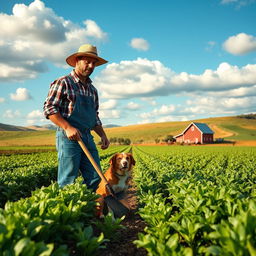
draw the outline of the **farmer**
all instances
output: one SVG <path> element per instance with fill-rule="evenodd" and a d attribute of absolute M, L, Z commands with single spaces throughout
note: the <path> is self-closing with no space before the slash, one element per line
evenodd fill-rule
<path fill-rule="evenodd" d="M 58 152 L 58 183 L 61 187 L 73 183 L 80 170 L 87 187 L 96 190 L 100 181 L 100 179 L 90 162 L 80 147 L 77 141 L 81 138 L 96 162 L 100 166 L 99 154 L 90 131 L 93 130 L 101 137 L 101 149 L 107 149 L 109 145 L 109 141 L 105 133 L 98 115 L 99 102 L 97 90 L 92 84 L 92 80 L 89 78 L 96 67 L 108 62 L 98 56 L 96 47 L 89 44 L 85 44 L 80 47 L 77 52 L 67 57 L 66 62 L 74 68 L 71 73 L 58 79 L 51 83 L 49 92 L 44 105 L 44 115 L 58 126 L 56 134 L 56 145 Z"/>

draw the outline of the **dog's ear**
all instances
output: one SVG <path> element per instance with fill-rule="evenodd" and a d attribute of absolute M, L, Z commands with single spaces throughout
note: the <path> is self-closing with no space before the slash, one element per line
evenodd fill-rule
<path fill-rule="evenodd" d="M 131 164 L 134 165 L 135 165 L 136 161 L 134 159 L 132 154 L 130 153 L 129 153 L 131 160 Z"/>
<path fill-rule="evenodd" d="M 116 158 L 117 154 L 114 154 L 111 158 L 109 162 L 112 167 L 115 163 L 116 161 Z"/>

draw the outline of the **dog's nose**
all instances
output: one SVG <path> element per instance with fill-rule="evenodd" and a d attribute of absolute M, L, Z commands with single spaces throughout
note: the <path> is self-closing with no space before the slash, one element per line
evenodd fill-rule
<path fill-rule="evenodd" d="M 126 161 L 125 161 L 122 163 L 123 167 L 127 167 L 128 166 L 128 162 Z"/>

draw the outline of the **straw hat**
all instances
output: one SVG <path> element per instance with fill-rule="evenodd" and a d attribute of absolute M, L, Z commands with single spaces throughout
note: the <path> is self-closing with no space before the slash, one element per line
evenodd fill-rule
<path fill-rule="evenodd" d="M 80 46 L 78 50 L 79 51 L 75 53 L 66 58 L 66 61 L 70 66 L 75 67 L 76 63 L 76 58 L 80 56 L 85 56 L 97 59 L 98 60 L 95 65 L 95 66 L 99 66 L 108 62 L 104 59 L 98 56 L 97 52 L 97 48 L 94 46 L 90 44 L 85 44 L 81 46 Z"/>

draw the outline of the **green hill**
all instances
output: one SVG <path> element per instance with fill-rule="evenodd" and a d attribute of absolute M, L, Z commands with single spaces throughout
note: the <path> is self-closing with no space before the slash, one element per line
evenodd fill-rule
<path fill-rule="evenodd" d="M 190 121 L 170 122 L 145 124 L 135 125 L 131 125 L 123 127 L 104 128 L 109 138 L 129 138 L 134 143 L 144 142 L 145 143 L 154 143 L 156 138 L 161 140 L 168 135 L 177 135 L 183 131 L 191 122 L 197 122 L 206 123 L 214 132 L 214 138 L 225 138 L 226 140 L 245 141 L 256 141 L 256 119 L 252 119 L 237 117 L 220 117 L 216 118 L 199 119 Z M 49 131 L 0 131 L 0 146 L 47 146 L 55 144 L 55 131 L 47 130 Z M 98 142 L 99 138 L 95 134 L 95 141 Z"/>

